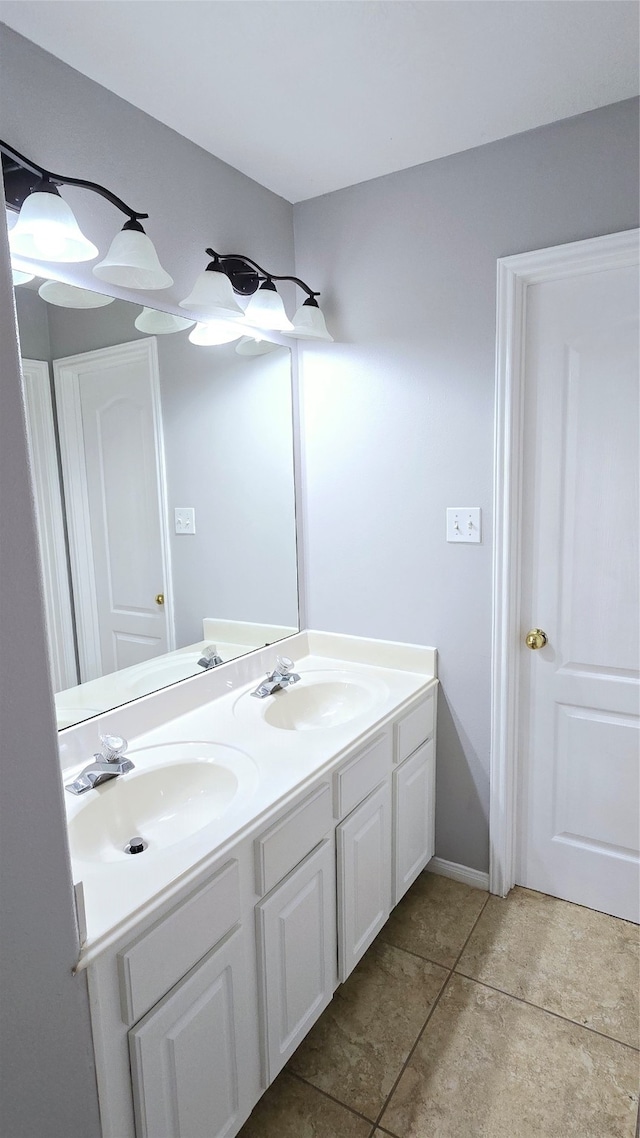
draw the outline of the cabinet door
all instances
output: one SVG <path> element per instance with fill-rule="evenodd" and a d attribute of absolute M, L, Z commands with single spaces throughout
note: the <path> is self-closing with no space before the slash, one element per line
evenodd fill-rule
<path fill-rule="evenodd" d="M 243 931 L 238 928 L 129 1032 L 129 1038 L 137 1138 L 233 1138 L 253 1105 L 247 1099 L 245 1071 L 251 1069 L 251 1019 L 246 1005 L 247 977 Z"/>
<path fill-rule="evenodd" d="M 332 998 L 336 982 L 335 861 L 333 842 L 326 839 L 256 907 L 259 960 L 259 979 L 266 1065 L 265 1078 L 267 1085 L 272 1081 Z"/>
<path fill-rule="evenodd" d="M 393 772 L 394 792 L 394 906 L 398 902 L 434 854 L 435 769 L 434 744 L 432 739 L 418 749 L 415 754 Z"/>
<path fill-rule="evenodd" d="M 390 824 L 391 792 L 388 780 L 375 791 L 338 826 L 336 831 L 338 866 L 338 941 L 339 976 L 341 983 L 346 979 L 388 918 L 391 906 L 391 828 Z"/>

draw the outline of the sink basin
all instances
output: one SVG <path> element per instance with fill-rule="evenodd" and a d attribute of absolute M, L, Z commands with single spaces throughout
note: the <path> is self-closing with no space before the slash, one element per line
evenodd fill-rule
<path fill-rule="evenodd" d="M 380 679 L 348 672 L 319 671 L 302 673 L 300 682 L 261 701 L 246 693 L 235 703 L 234 712 L 240 718 L 248 714 L 260 716 L 269 726 L 285 730 L 301 731 L 338 727 L 368 712 L 388 696 L 388 688 Z"/>
<path fill-rule="evenodd" d="M 124 694 L 130 698 L 142 696 L 160 688 L 190 677 L 203 671 L 197 664 L 201 652 L 172 655 L 167 657 L 159 657 L 144 664 L 134 666 L 118 676 L 118 680 L 124 690 Z"/>
<path fill-rule="evenodd" d="M 208 743 L 186 742 L 166 744 L 128 752 L 136 765 L 133 771 L 104 783 L 76 800 L 78 804 L 69 821 L 69 836 L 72 856 L 79 859 L 104 862 L 136 859 L 165 849 L 191 836 L 221 817 L 240 793 L 251 793 L 258 784 L 257 769 L 249 756 L 234 748 Z M 133 836 L 140 836 L 146 844 L 144 854 L 132 855 L 125 850 Z"/>

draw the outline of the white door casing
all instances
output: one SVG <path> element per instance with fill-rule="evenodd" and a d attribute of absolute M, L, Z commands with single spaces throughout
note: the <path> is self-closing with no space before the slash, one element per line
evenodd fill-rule
<path fill-rule="evenodd" d="M 498 307 L 494 601 L 494 677 L 492 717 L 491 890 L 504 895 L 516 881 L 621 916 L 637 919 L 638 891 L 638 726 L 637 571 L 637 511 L 633 505 L 637 457 L 637 290 L 638 230 L 509 258 L 498 263 Z M 533 653 L 523 645 L 527 628 L 538 625 L 549 635 L 549 645 Z"/>
<path fill-rule="evenodd" d="M 86 681 L 170 651 L 175 648 L 164 455 L 156 340 L 149 338 L 54 361 L 54 369 L 76 616 L 81 679 Z M 155 596 L 164 593 L 164 606 L 157 605 Z"/>
<path fill-rule="evenodd" d="M 73 613 L 68 568 L 62 497 L 60 487 L 49 366 L 46 361 L 22 359 L 22 367 L 28 441 L 33 483 L 41 561 L 46 620 L 53 685 L 55 692 L 77 685 L 78 680 L 74 638 Z"/>

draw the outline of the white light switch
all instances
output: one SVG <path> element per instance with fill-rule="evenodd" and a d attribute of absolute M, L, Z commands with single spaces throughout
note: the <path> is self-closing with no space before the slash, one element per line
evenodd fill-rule
<path fill-rule="evenodd" d="M 446 508 L 446 522 L 447 542 L 461 543 L 481 543 L 481 509 L 477 507 L 461 507 L 457 508 Z"/>
<path fill-rule="evenodd" d="M 195 508 L 175 508 L 175 534 L 195 534 L 196 530 L 195 523 Z"/>

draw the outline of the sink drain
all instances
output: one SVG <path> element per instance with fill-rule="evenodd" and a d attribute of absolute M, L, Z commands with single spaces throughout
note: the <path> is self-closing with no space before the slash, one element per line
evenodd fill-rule
<path fill-rule="evenodd" d="M 133 836 L 125 847 L 125 852 L 132 855 L 141 853 L 148 848 L 148 844 L 141 836 Z"/>

